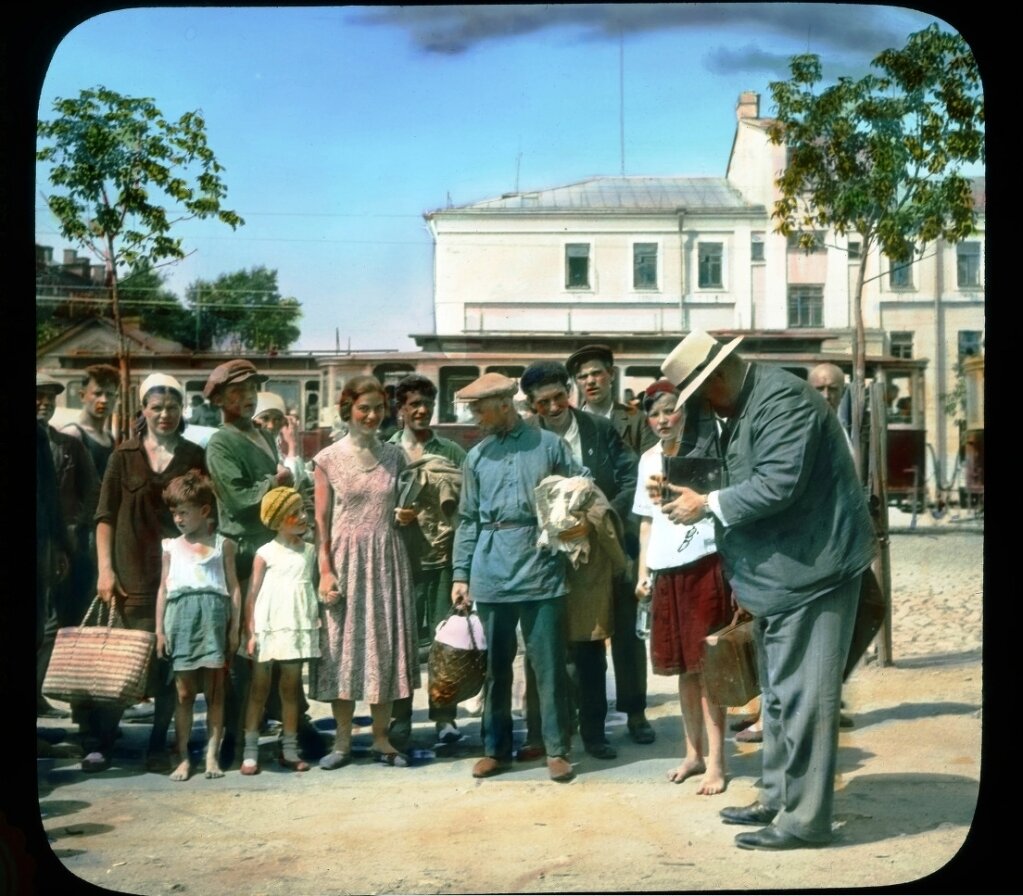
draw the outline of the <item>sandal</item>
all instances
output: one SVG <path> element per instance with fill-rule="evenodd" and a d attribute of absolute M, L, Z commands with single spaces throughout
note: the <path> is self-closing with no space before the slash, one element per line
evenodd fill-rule
<path fill-rule="evenodd" d="M 393 767 L 408 767 L 410 763 L 407 755 L 397 751 L 386 751 L 372 750 L 373 761 Z"/>
<path fill-rule="evenodd" d="M 319 761 L 319 767 L 324 770 L 334 770 L 347 765 L 351 762 L 351 754 L 335 750 L 322 757 Z"/>
<path fill-rule="evenodd" d="M 284 755 L 280 755 L 278 758 L 279 765 L 284 768 L 299 772 L 304 772 L 310 770 L 310 765 L 305 761 L 301 759 L 291 760 L 287 759 Z"/>

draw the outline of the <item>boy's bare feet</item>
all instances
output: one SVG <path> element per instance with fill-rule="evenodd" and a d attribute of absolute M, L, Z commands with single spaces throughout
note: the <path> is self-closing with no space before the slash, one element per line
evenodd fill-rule
<path fill-rule="evenodd" d="M 722 770 L 712 768 L 706 772 L 698 789 L 697 793 L 701 795 L 714 795 L 719 794 L 725 791 L 727 785 L 725 776 Z"/>
<path fill-rule="evenodd" d="M 186 781 L 189 779 L 191 772 L 191 764 L 190 759 L 186 758 L 180 763 L 170 775 L 170 779 L 173 781 Z"/>
<path fill-rule="evenodd" d="M 670 782 L 677 783 L 681 783 L 693 776 L 699 774 L 703 774 L 706 770 L 704 763 L 701 759 L 691 759 L 687 758 L 676 768 L 667 773 L 667 777 Z"/>

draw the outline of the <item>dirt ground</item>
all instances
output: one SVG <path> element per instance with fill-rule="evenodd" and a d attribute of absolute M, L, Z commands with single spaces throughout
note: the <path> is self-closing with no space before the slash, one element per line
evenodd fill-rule
<path fill-rule="evenodd" d="M 478 718 L 459 717 L 467 745 L 410 769 L 390 769 L 363 759 L 335 772 L 289 773 L 269 765 L 271 741 L 264 738 L 264 773 L 251 779 L 232 772 L 219 781 L 195 777 L 182 785 L 144 772 L 130 750 L 144 746 L 148 725 L 126 725 L 125 758 L 103 775 L 86 776 L 64 760 L 39 777 L 39 808 L 55 861 L 72 875 L 116 892 L 144 894 L 308 894 L 564 893 L 854 889 L 912 884 L 920 892 L 947 892 L 926 877 L 951 862 L 966 840 L 979 796 L 982 694 L 980 593 L 983 532 L 936 531 L 893 536 L 893 558 L 899 602 L 893 626 L 895 666 L 865 665 L 856 670 L 843 695 L 856 727 L 841 731 L 835 817 L 837 842 L 828 848 L 775 853 L 739 851 L 732 842 L 740 828 L 721 824 L 718 809 L 755 800 L 760 747 L 728 741 L 729 785 L 723 796 L 699 797 L 695 780 L 670 785 L 664 775 L 677 761 L 681 732 L 674 680 L 651 675 L 649 716 L 659 737 L 650 747 L 632 744 L 619 713 L 609 719 L 608 737 L 620 750 L 616 761 L 599 761 L 575 751 L 577 779 L 564 785 L 549 782 L 543 762 L 526 763 L 497 778 L 476 782 L 469 772 L 479 753 Z M 430 733 L 422 692 L 416 700 L 416 732 Z M 314 717 L 326 717 L 326 705 L 314 704 Z M 369 744 L 367 730 L 355 742 Z"/>

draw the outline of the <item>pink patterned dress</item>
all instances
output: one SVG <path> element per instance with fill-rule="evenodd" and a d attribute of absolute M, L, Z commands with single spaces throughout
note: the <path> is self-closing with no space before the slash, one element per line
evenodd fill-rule
<path fill-rule="evenodd" d="M 347 436 L 319 452 L 312 460 L 325 474 L 332 491 L 330 545 L 333 567 L 341 597 L 333 606 L 321 605 L 320 656 L 312 683 L 312 697 L 323 702 L 341 699 L 379 704 L 411 696 L 420 676 L 415 636 L 414 593 L 408 554 L 395 526 L 394 511 L 397 505 L 397 476 L 407 463 L 402 448 L 382 443 L 380 462 L 369 471 L 363 471 L 349 452 Z"/>

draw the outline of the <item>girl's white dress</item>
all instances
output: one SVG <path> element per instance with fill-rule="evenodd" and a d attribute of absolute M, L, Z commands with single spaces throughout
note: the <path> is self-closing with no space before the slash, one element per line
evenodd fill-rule
<path fill-rule="evenodd" d="M 256 645 L 254 659 L 259 662 L 310 659 L 320 657 L 319 635 L 320 621 L 318 596 L 314 585 L 315 549 L 313 545 L 304 542 L 302 550 L 294 550 L 273 540 L 258 548 L 256 553 L 267 564 L 261 587 L 255 601 L 253 623 Z"/>

